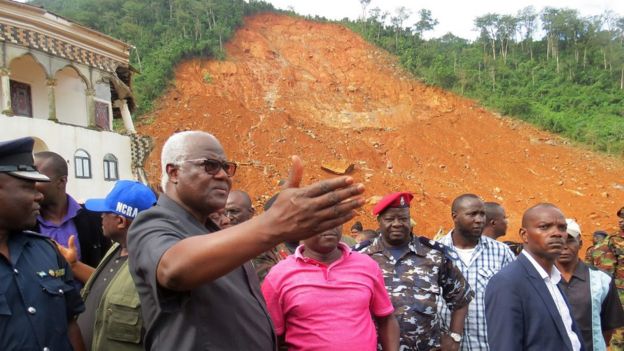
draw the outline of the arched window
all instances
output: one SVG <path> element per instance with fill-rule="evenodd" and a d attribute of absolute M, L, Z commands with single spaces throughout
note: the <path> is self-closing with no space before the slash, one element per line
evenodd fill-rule
<path fill-rule="evenodd" d="M 83 149 L 79 149 L 74 153 L 75 174 L 76 178 L 92 178 L 91 171 L 91 163 L 89 154 Z"/>
<path fill-rule="evenodd" d="M 119 179 L 118 172 L 118 161 L 116 157 L 112 154 L 106 154 L 103 159 L 104 173 L 104 179 L 107 181 L 115 181 Z"/>

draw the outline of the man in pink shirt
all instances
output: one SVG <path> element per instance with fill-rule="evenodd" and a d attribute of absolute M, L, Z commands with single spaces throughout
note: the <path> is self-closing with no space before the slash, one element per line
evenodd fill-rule
<path fill-rule="evenodd" d="M 374 320 L 377 321 L 379 340 L 383 350 L 399 350 L 399 326 L 392 314 L 394 309 L 386 291 L 382 273 L 377 263 L 367 256 L 353 251 L 346 245 L 340 242 L 342 227 L 337 227 L 303 241 L 294 254 L 275 265 L 266 277 L 262 286 L 262 290 L 281 345 L 287 346 L 289 350 L 332 350 L 336 351 L 369 350 L 376 350 L 378 341 Z"/>

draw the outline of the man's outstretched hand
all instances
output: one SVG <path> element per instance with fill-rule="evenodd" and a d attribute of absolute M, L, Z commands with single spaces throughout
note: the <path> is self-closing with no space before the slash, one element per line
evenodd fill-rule
<path fill-rule="evenodd" d="M 275 202 L 267 214 L 270 226 L 280 233 L 283 241 L 292 241 L 301 240 L 331 228 L 336 227 L 352 219 L 356 214 L 355 210 L 359 208 L 365 203 L 361 195 L 364 191 L 364 185 L 359 183 L 355 184 L 352 177 L 343 176 L 317 182 L 305 187 L 300 187 L 303 174 L 303 165 L 300 157 L 292 156 L 292 164 L 288 178 Z"/>

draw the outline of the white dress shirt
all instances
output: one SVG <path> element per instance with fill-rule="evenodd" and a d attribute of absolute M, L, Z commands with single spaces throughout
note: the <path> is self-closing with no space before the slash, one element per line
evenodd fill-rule
<path fill-rule="evenodd" d="M 573 323 L 571 314 L 567 304 L 564 299 L 557 285 L 561 279 L 561 275 L 558 269 L 553 265 L 550 276 L 532 256 L 527 250 L 523 250 L 521 253 L 525 255 L 538 272 L 540 276 L 543 280 L 554 302 L 561 317 L 567 333 L 570 339 L 574 351 L 579 351 L 581 348 L 581 344 L 578 336 L 572 329 L 572 325 Z"/>

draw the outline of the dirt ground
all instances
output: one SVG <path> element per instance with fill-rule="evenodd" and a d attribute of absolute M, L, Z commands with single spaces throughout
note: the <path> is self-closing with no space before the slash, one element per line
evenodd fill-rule
<path fill-rule="evenodd" d="M 278 181 L 287 175 L 290 155 L 299 154 L 306 164 L 305 183 L 333 176 L 320 168 L 323 163 L 352 163 L 356 166 L 351 175 L 366 186 L 366 194 L 373 203 L 376 197 L 393 191 L 408 190 L 415 194 L 411 212 L 416 222 L 415 232 L 429 237 L 452 228 L 450 205 L 455 196 L 468 192 L 480 195 L 484 200 L 500 202 L 507 210 L 510 224 L 507 236 L 501 239 L 518 241 L 518 229 L 523 210 L 537 202 L 552 202 L 580 223 L 587 246 L 595 229 L 614 231 L 617 225 L 615 213 L 624 203 L 624 160 L 593 153 L 519 121 L 497 115 L 482 108 L 475 102 L 437 88 L 426 86 L 401 69 L 395 59 L 344 27 L 271 14 L 250 17 L 227 45 L 227 59 L 223 61 L 195 59 L 179 64 L 174 82 L 154 112 L 139 121 L 139 132 L 154 137 L 157 146 L 150 157 L 146 167 L 151 181 L 156 184 L 160 175 L 159 157 L 163 141 L 174 132 L 199 129 L 212 133 L 220 139 L 229 157 L 241 165 L 235 177 L 234 187 L 249 192 L 259 210 L 264 201 L 278 190 Z M 377 226 L 371 214 L 372 204 L 367 204 L 358 218 L 369 228 Z"/>

